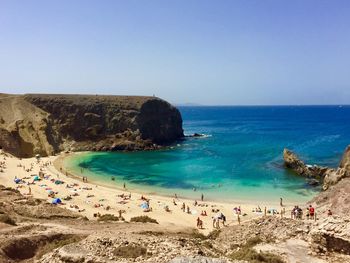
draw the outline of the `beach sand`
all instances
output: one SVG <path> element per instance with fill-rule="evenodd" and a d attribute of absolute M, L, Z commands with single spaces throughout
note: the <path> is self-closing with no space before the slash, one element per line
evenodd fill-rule
<path fill-rule="evenodd" d="M 232 209 L 236 207 L 241 207 L 241 213 L 240 218 L 241 222 L 264 215 L 264 207 L 281 210 L 278 199 L 273 203 L 267 203 L 262 200 L 256 200 L 256 203 L 240 201 L 229 203 L 210 201 L 199 201 L 202 193 L 198 193 L 198 205 L 194 205 L 195 200 L 184 199 L 180 198 L 174 200 L 178 205 L 173 204 L 174 198 L 152 194 L 143 195 L 150 201 L 151 212 L 144 212 L 140 205 L 145 202 L 141 198 L 142 195 L 136 191 L 129 192 L 128 189 L 118 189 L 96 184 L 96 182 L 83 182 L 82 179 L 76 176 L 66 176 L 64 171 L 60 169 L 63 159 L 69 155 L 63 153 L 57 156 L 43 157 L 38 160 L 34 158 L 20 159 L 4 153 L 0 157 L 0 161 L 5 163 L 5 167 L 4 171 L 0 173 L 0 184 L 8 187 L 17 188 L 23 195 L 28 195 L 30 190 L 32 196 L 36 198 L 44 199 L 51 203 L 54 199 L 48 196 L 50 190 L 55 192 L 55 198 L 60 198 L 64 204 L 59 206 L 75 211 L 92 220 L 97 219 L 93 214 L 110 214 L 119 215 L 119 210 L 126 211 L 121 214 L 128 221 L 133 217 L 145 215 L 155 219 L 162 225 L 168 228 L 181 227 L 196 227 L 198 216 L 203 222 L 203 229 L 199 230 L 206 234 L 214 230 L 212 217 L 218 213 L 212 209 L 218 210 L 226 216 L 226 225 L 238 224 L 238 216 Z M 41 171 L 46 178 L 29 185 L 26 184 L 32 181 Z M 191 213 L 183 212 L 181 208 L 183 202 L 189 208 Z M 15 177 L 22 179 L 26 183 L 16 184 L 14 181 Z M 251 212 L 259 205 L 263 212 L 259 213 Z M 120 196 L 124 194 L 127 198 L 131 193 L 131 198 L 125 200 Z M 200 215 L 203 210 L 207 212 L 207 216 Z M 63 184 L 55 184 L 57 180 L 63 181 Z M 169 206 L 170 212 L 165 211 L 165 206 Z M 68 196 L 72 196 L 70 200 L 63 200 Z M 286 212 L 285 217 L 291 214 Z M 73 186 L 67 189 L 67 185 Z"/>

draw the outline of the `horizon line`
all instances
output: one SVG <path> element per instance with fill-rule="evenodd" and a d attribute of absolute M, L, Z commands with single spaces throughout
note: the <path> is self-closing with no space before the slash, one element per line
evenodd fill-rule
<path fill-rule="evenodd" d="M 292 106 L 296 107 L 311 106 L 336 106 L 341 107 L 345 106 L 346 107 L 350 106 L 350 102 L 349 104 L 221 104 L 223 105 L 219 104 L 215 105 L 216 104 L 189 104 L 189 105 L 178 103 L 171 103 L 175 106 L 180 107 L 269 107 L 273 106 L 278 107 L 287 107 Z"/>

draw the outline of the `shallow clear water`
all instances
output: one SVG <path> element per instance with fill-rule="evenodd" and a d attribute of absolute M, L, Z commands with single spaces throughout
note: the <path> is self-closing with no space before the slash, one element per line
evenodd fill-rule
<path fill-rule="evenodd" d="M 67 169 L 76 173 L 80 173 L 83 167 L 83 173 L 91 179 L 96 180 L 120 187 L 125 181 L 128 188 L 140 189 L 144 192 L 155 192 L 168 195 L 176 194 L 197 199 L 202 192 L 207 198 L 219 200 L 278 200 L 282 196 L 286 202 L 301 201 L 306 201 L 320 189 L 307 187 L 305 180 L 287 171 L 283 168 L 282 152 L 284 147 L 290 148 L 299 154 L 307 163 L 333 166 L 337 166 L 345 148 L 350 142 L 350 106 L 284 106 L 279 107 L 270 107 L 180 107 L 184 123 L 185 134 L 200 133 L 208 134 L 207 138 L 189 138 L 174 145 L 173 149 L 150 152 L 120 153 L 88 153 L 76 155 L 66 160 L 64 165 Z M 115 177 L 115 181 L 111 181 L 111 177 Z"/>

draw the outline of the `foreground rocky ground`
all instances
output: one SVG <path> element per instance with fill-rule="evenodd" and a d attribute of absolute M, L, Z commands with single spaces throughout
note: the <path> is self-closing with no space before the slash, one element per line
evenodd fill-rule
<path fill-rule="evenodd" d="M 179 228 L 175 226 L 170 230 L 161 225 L 149 223 L 116 221 L 89 221 L 82 217 L 69 211 L 30 197 L 23 196 L 16 190 L 0 187 L 0 262 L 55 262 L 59 263 L 68 262 L 170 262 L 271 262 L 275 263 L 286 262 L 350 262 L 350 217 L 333 217 L 325 218 L 316 222 L 309 220 L 294 220 L 277 216 L 267 216 L 239 225 L 224 227 L 205 236 L 192 229 Z"/>

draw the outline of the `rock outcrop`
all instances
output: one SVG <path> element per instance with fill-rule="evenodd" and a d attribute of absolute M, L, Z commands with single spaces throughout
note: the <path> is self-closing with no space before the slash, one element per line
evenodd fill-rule
<path fill-rule="evenodd" d="M 350 177 L 350 146 L 348 146 L 345 151 L 341 161 L 339 167 L 335 169 L 334 168 L 324 167 L 316 165 L 307 165 L 294 153 L 288 149 L 284 149 L 283 155 L 285 167 L 289 168 L 296 173 L 302 176 L 309 178 L 315 178 L 319 179 L 323 181 L 323 189 L 326 190 L 331 186 L 334 185 L 341 180 L 346 177 Z"/>
<path fill-rule="evenodd" d="M 346 148 L 341 161 L 339 166 L 340 168 L 344 168 L 346 171 L 350 171 L 350 145 Z"/>
<path fill-rule="evenodd" d="M 183 137 L 181 113 L 174 107 L 165 101 L 155 97 L 124 96 L 54 95 L 35 94 L 17 95 L 0 94 L 0 146 L 6 151 L 19 157 L 30 157 L 36 154 L 44 155 L 50 155 L 63 150 L 73 150 L 77 151 L 84 150 L 106 151 L 113 150 L 141 150 L 156 149 L 163 145 L 171 143 Z"/>
<path fill-rule="evenodd" d="M 325 174 L 323 188 L 325 190 L 329 188 L 330 186 L 334 185 L 344 178 L 346 177 L 350 177 L 350 146 L 348 146 L 345 151 L 343 155 L 342 159 L 337 169 L 328 169 L 327 173 Z"/>
<path fill-rule="evenodd" d="M 324 219 L 319 223 L 318 227 L 316 227 L 310 232 L 311 240 L 311 249 L 317 254 L 324 254 L 330 252 L 337 252 L 343 254 L 350 255 L 350 219 L 347 217 L 340 218 L 338 217 L 329 217 Z"/>
<path fill-rule="evenodd" d="M 311 178 L 323 178 L 328 169 L 328 167 L 324 167 L 315 165 L 306 165 L 296 154 L 291 151 L 287 149 L 284 149 L 283 155 L 284 161 L 285 166 L 300 175 Z"/>

